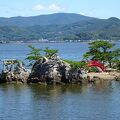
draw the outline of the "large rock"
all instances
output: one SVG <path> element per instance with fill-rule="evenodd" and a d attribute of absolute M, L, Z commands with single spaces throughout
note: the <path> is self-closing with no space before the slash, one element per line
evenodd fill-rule
<path fill-rule="evenodd" d="M 39 83 L 52 84 L 69 83 L 70 81 L 69 76 L 71 67 L 70 66 L 69 64 L 65 62 L 58 58 L 54 59 L 50 59 L 44 58 L 41 60 L 36 62 L 33 67 L 29 78 L 28 81 L 28 83 Z"/>
<path fill-rule="evenodd" d="M 11 82 L 9 83 L 13 82 L 16 82 L 27 83 L 27 79 L 28 79 L 30 72 L 30 71 L 25 69 L 22 65 L 22 63 L 18 63 L 14 69 L 15 70 L 9 71 L 3 71 L 1 75 L 1 80 L 0 81 L 3 82 Z"/>

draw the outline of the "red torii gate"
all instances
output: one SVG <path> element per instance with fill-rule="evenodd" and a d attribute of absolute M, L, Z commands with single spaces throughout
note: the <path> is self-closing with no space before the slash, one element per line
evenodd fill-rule
<path fill-rule="evenodd" d="M 104 73 L 106 70 L 104 64 L 97 60 L 92 60 L 88 62 L 88 66 L 91 67 L 95 67 L 100 68 Z"/>

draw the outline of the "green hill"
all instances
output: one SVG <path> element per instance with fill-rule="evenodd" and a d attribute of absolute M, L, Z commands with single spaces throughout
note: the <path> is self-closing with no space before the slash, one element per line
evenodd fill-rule
<path fill-rule="evenodd" d="M 25 17 L 6 18 L 9 22 L 5 23 L 4 18 L 1 18 L 0 17 L 0 40 L 4 41 L 19 40 L 26 41 L 33 40 L 37 40 L 42 38 L 50 40 L 86 40 L 97 39 L 116 40 L 120 40 L 120 19 L 113 17 L 112 17 L 108 19 L 100 19 L 83 16 L 76 14 L 59 13 L 57 14 L 47 15 L 32 17 L 33 18 L 29 17 L 23 18 Z M 41 20 L 46 17 L 45 21 L 41 22 Z M 17 20 L 19 21 L 20 20 L 21 22 L 16 22 Z M 29 21 L 27 24 L 26 21 Z M 22 19 L 26 19 L 24 20 L 22 21 Z M 1 20 L 1 19 L 2 19 L 2 23 Z M 36 20 L 37 22 L 34 21 Z"/>
<path fill-rule="evenodd" d="M 54 13 L 56 14 L 42 15 L 37 16 L 25 17 L 19 17 L 21 16 L 17 17 L 5 18 L 0 18 L 0 26 L 6 25 L 19 26 L 25 26 L 23 27 L 27 26 L 42 25 L 64 25 L 74 23 L 80 21 L 84 21 L 88 20 L 97 19 L 95 18 L 89 17 L 78 14 L 70 13 Z"/>

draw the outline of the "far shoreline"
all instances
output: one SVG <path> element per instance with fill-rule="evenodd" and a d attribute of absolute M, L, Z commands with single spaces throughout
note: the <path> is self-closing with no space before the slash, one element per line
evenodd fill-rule
<path fill-rule="evenodd" d="M 39 44 L 39 43 L 43 44 L 47 44 L 52 43 L 50 44 L 60 43 L 58 44 L 65 43 L 89 43 L 94 41 L 95 40 L 92 40 L 88 41 L 71 41 L 73 42 L 67 41 L 69 42 L 63 41 L 55 41 L 41 42 L 33 42 L 35 41 L 28 42 L 14 41 L 10 42 L 0 43 L 0 45 L 5 44 Z M 120 40 L 116 41 L 112 40 L 113 41 L 108 41 L 110 42 L 119 43 L 120 41 Z M 109 40 L 104 40 L 107 41 Z"/>

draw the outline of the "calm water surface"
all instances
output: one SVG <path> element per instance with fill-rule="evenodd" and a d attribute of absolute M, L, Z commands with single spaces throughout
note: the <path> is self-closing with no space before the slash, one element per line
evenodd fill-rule
<path fill-rule="evenodd" d="M 14 85 L 16 84 L 8 85 L 0 85 L 0 120 L 119 120 L 120 116 L 120 82 L 111 81 L 109 82 L 104 82 L 94 85 L 96 84 L 83 85 L 85 86 L 76 85 L 54 86 L 27 85 Z"/>
<path fill-rule="evenodd" d="M 54 49 L 58 49 L 59 51 L 59 56 L 63 58 L 67 58 L 71 59 L 78 60 L 82 59 L 82 55 L 88 50 L 88 44 L 86 43 L 31 43 L 32 45 L 38 48 L 45 49 L 43 48 L 48 47 Z M 27 54 L 29 53 L 30 49 L 29 50 L 28 45 L 30 45 L 30 42 L 29 44 L 25 44 L 27 43 L 23 44 L 0 44 L 0 59 L 5 59 L 9 58 L 22 59 L 24 60 L 25 59 Z"/>
<path fill-rule="evenodd" d="M 120 84 L 119 82 L 111 81 L 107 81 L 97 84 L 92 84 L 80 86 L 80 85 L 53 86 L 28 85 L 20 85 L 10 84 L 12 85 L 2 84 L 0 86 L 0 120 L 119 120 L 120 118 Z M 79 60 L 82 59 L 82 55 L 88 50 L 88 44 L 86 43 L 50 43 L 44 44 L 46 43 L 43 43 L 39 44 L 32 44 L 35 46 L 43 49 L 46 47 L 54 48 L 59 50 L 59 55 L 63 58 L 67 58 L 75 60 Z M 30 51 L 27 47 L 28 44 L 0 44 L 0 58 L 1 60 L 11 58 L 15 58 L 23 60 L 26 58 L 26 54 Z M 120 49 L 120 43 L 118 43 L 116 47 Z"/>

